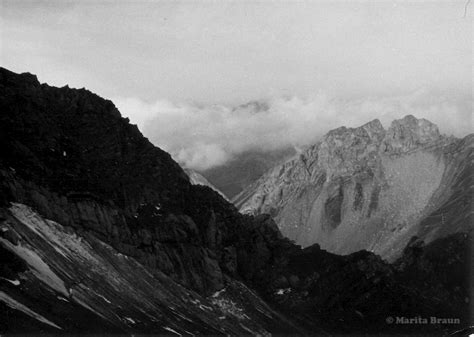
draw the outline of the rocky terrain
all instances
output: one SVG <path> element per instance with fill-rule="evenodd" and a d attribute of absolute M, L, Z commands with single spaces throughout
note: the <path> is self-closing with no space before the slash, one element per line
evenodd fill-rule
<path fill-rule="evenodd" d="M 358 128 L 339 128 L 330 132 L 318 143 L 303 152 L 300 156 L 275 167 L 235 198 L 234 202 L 243 213 L 256 214 L 268 213 L 274 218 L 283 234 L 298 244 L 305 246 L 317 243 L 324 249 L 341 254 L 351 253 L 363 249 L 373 252 L 391 261 L 399 257 L 411 238 L 415 235 L 427 243 L 453 233 L 466 232 L 472 228 L 472 171 L 474 135 L 469 135 L 462 139 L 441 135 L 435 125 L 424 119 L 407 116 L 402 119 L 393 121 L 386 131 L 377 119 Z"/>
<path fill-rule="evenodd" d="M 184 171 L 188 176 L 191 184 L 196 185 L 208 186 L 209 187 L 220 194 L 224 199 L 228 200 L 224 193 L 222 192 L 216 187 L 212 184 L 202 175 L 196 171 L 191 169 L 185 169 Z"/>
<path fill-rule="evenodd" d="M 340 257 L 314 245 L 303 249 L 282 236 L 275 222 L 267 215 L 250 216 L 241 214 L 217 192 L 206 186 L 192 184 L 187 174 L 165 152 L 154 146 L 118 112 L 113 103 L 83 89 L 57 88 L 42 84 L 31 74 L 16 74 L 0 67 L 0 318 L 0 333 L 148 333 L 174 335 L 290 335 L 349 333 L 394 333 L 443 334 L 467 328 L 471 325 L 469 313 L 472 308 L 470 281 L 472 235 L 460 233 L 427 243 L 420 238 L 412 239 L 398 260 L 392 265 L 366 250 Z M 425 326 L 387 324 L 386 317 L 397 315 L 409 317 L 420 316 L 455 317 L 460 320 L 457 324 L 442 323 Z M 447 196 L 445 207 L 458 202 Z"/>
<path fill-rule="evenodd" d="M 286 149 L 270 151 L 249 150 L 237 155 L 227 163 L 205 170 L 200 173 L 231 200 L 244 190 L 247 187 L 259 179 L 269 169 L 291 157 L 297 152 L 292 148 L 286 148 Z"/>

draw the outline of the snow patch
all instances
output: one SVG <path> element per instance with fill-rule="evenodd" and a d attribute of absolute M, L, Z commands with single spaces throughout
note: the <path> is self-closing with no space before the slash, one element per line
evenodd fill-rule
<path fill-rule="evenodd" d="M 40 256 L 29 247 L 21 244 L 15 246 L 8 241 L 0 237 L 0 243 L 5 247 L 14 253 L 21 258 L 30 266 L 32 271 L 34 275 L 48 286 L 63 294 L 67 296 L 68 294 L 64 283 L 50 268 L 41 258 Z"/>
<path fill-rule="evenodd" d="M 221 293 L 225 292 L 226 290 L 226 288 L 224 288 L 216 292 L 211 296 L 214 298 L 215 298 L 221 295 Z"/>
<path fill-rule="evenodd" d="M 136 323 L 132 318 L 128 317 L 124 317 L 124 321 L 125 320 L 132 324 L 136 324 Z"/>
<path fill-rule="evenodd" d="M 96 293 L 96 295 L 100 297 L 106 302 L 110 304 L 111 304 L 111 300 L 110 302 L 107 298 L 100 294 Z"/>
<path fill-rule="evenodd" d="M 6 278 L 0 277 L 0 279 L 2 279 L 9 282 L 14 285 L 16 286 L 20 285 L 20 281 L 18 280 L 11 280 Z"/>
<path fill-rule="evenodd" d="M 169 327 L 166 326 L 162 328 L 173 333 L 177 335 L 182 336 L 182 335 L 173 329 Z"/>
<path fill-rule="evenodd" d="M 9 296 L 5 293 L 1 291 L 0 292 L 0 300 L 10 307 L 14 309 L 19 310 L 39 321 L 43 323 L 47 324 L 56 328 L 62 330 L 62 328 L 54 323 L 25 306 Z"/>
<path fill-rule="evenodd" d="M 191 303 L 197 305 L 195 304 L 200 304 L 200 300 L 198 299 L 195 300 L 191 299 L 190 301 Z"/>
<path fill-rule="evenodd" d="M 238 306 L 234 301 L 224 298 L 215 298 L 211 300 L 212 304 L 219 308 L 220 311 L 224 314 L 233 316 L 241 320 L 244 319 L 249 319 L 249 317 L 245 314 L 243 309 Z"/>
<path fill-rule="evenodd" d="M 291 288 L 287 288 L 283 289 L 278 289 L 278 290 L 275 294 L 279 295 L 283 295 L 291 292 Z"/>
<path fill-rule="evenodd" d="M 92 248 L 89 243 L 76 234 L 70 234 L 66 233 L 61 225 L 51 220 L 44 219 L 30 208 L 22 204 L 14 203 L 10 209 L 14 217 L 43 239 L 47 243 L 57 252 L 69 260 L 91 265 L 102 271 L 103 267 L 103 261 L 98 260 L 94 253 Z"/>
<path fill-rule="evenodd" d="M 203 310 L 213 311 L 213 308 L 202 304 L 200 304 L 199 307 L 202 311 Z"/>

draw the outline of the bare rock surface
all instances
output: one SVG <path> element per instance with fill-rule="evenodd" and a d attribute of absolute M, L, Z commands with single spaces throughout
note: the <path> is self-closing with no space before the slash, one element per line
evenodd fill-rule
<path fill-rule="evenodd" d="M 324 249 L 341 254 L 351 253 L 364 248 L 391 260 L 399 256 L 411 238 L 416 235 L 422 239 L 430 241 L 455 232 L 464 232 L 472 228 L 472 217 L 468 206 L 472 201 L 472 164 L 473 134 L 461 139 L 441 135 L 436 125 L 424 119 L 407 116 L 402 119 L 393 121 L 386 131 L 378 119 L 357 128 L 339 128 L 330 132 L 298 157 L 272 169 L 234 200 L 242 213 L 255 214 L 267 213 L 273 216 L 283 234 L 297 243 L 306 246 L 317 243 Z M 442 212 L 443 220 L 439 226 L 429 225 L 431 214 L 437 212 L 449 199 L 454 200 L 450 208 L 455 212 Z"/>

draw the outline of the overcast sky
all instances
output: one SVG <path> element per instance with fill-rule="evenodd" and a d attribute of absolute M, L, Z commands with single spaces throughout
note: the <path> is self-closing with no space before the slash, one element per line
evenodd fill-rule
<path fill-rule="evenodd" d="M 161 146 L 186 165 L 201 169 L 225 162 L 236 153 L 253 148 L 281 147 L 309 143 L 331 128 L 344 124 L 356 126 L 378 117 L 386 124 L 392 119 L 410 113 L 430 119 L 439 124 L 441 131 L 459 136 L 472 131 L 472 8 L 462 1 L 331 1 L 278 2 L 224 1 L 167 2 L 123 1 L 1 1 L 1 65 L 17 72 L 37 73 L 40 81 L 59 86 L 84 87 L 114 101 L 124 115 L 129 116 L 156 145 Z M 232 107 L 250 100 L 267 100 L 270 109 L 256 118 L 248 111 L 234 111 Z"/>

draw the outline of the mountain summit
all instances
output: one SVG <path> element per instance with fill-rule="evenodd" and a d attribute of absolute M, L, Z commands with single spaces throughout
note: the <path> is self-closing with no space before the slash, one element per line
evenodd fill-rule
<path fill-rule="evenodd" d="M 391 260 L 398 257 L 413 235 L 430 241 L 448 234 L 466 230 L 471 227 L 470 208 L 472 193 L 472 156 L 473 134 L 461 139 L 441 135 L 436 125 L 425 119 L 418 119 L 410 115 L 394 121 L 386 131 L 378 119 L 356 128 L 341 127 L 327 133 L 320 141 L 295 158 L 271 169 L 265 175 L 234 199 L 241 212 L 255 214 L 267 213 L 273 216 L 283 234 L 301 245 L 306 246 L 317 243 L 323 248 L 344 255 L 364 248 Z"/>

